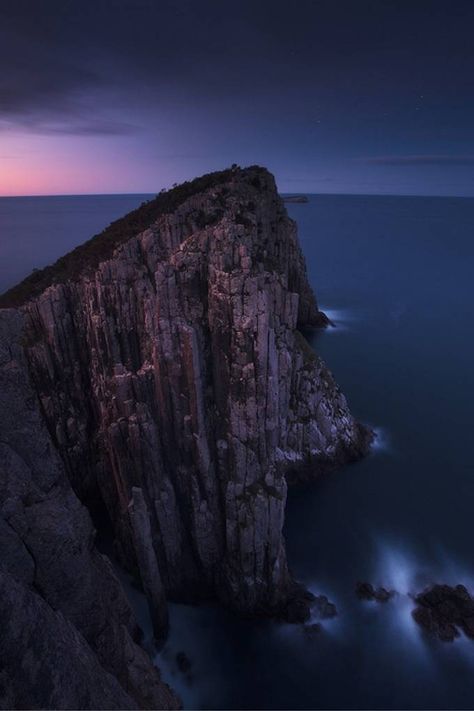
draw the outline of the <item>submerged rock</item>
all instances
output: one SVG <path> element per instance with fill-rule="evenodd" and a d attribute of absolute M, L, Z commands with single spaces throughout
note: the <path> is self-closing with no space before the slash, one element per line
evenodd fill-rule
<path fill-rule="evenodd" d="M 397 593 L 393 590 L 388 590 L 383 587 L 374 588 L 373 584 L 366 582 L 358 582 L 356 585 L 356 593 L 360 600 L 373 600 L 384 603 L 390 600 Z"/>
<path fill-rule="evenodd" d="M 321 619 L 327 619 L 334 618 L 337 614 L 337 609 L 334 603 L 330 602 L 325 595 L 316 596 L 312 606 L 313 612 Z"/>
<path fill-rule="evenodd" d="M 450 586 L 437 584 L 414 597 L 417 606 L 412 613 L 414 620 L 427 632 L 443 641 L 452 641 L 460 635 L 460 630 L 464 632 L 469 638 L 474 639 L 474 599 L 464 585 Z"/>

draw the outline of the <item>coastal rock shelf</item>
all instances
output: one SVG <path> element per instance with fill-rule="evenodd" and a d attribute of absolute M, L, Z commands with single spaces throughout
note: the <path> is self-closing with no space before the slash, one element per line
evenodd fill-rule
<path fill-rule="evenodd" d="M 97 591 L 117 584 L 106 559 L 94 549 L 90 519 L 78 499 L 94 513 L 105 508 L 121 563 L 140 577 L 150 605 L 157 637 L 166 633 L 165 598 L 188 601 L 214 597 L 243 614 L 285 616 L 286 607 L 295 605 L 295 586 L 288 569 L 282 532 L 288 480 L 312 477 L 332 467 L 357 458 L 367 451 L 371 434 L 354 420 L 330 372 L 305 339 L 304 331 L 328 323 L 318 308 L 308 281 L 294 223 L 288 217 L 270 174 L 259 166 L 214 173 L 165 193 L 117 223 L 82 247 L 1 297 L 0 307 L 16 307 L 3 312 L 2 323 L 14 322 L 21 333 L 12 338 L 18 351 L 17 366 L 24 381 L 23 397 L 42 431 L 42 453 L 34 454 L 25 431 L 23 445 L 11 443 L 8 426 L 1 438 L 13 452 L 40 459 L 47 450 L 61 479 L 60 488 L 81 520 L 77 527 L 69 517 L 68 529 L 90 556 L 77 566 L 78 591 L 83 607 L 73 610 L 72 621 L 79 628 L 93 589 L 82 588 L 82 565 L 107 579 L 90 585 Z M 63 504 L 57 507 L 45 488 L 44 497 L 60 529 L 68 515 Z M 109 615 L 120 600 L 121 618 L 130 614 L 118 588 Z M 133 622 L 128 621 L 127 644 L 133 644 Z M 33 466 L 28 473 L 34 487 L 38 473 Z M 15 492 L 6 490 L 2 500 L 3 508 Z M 10 405 L 2 395 L 2 409 L 8 414 Z M 63 603 L 58 589 L 54 610 Z M 20 549 L 31 568 L 28 549 Z M 13 561 L 11 575 L 23 565 Z M 66 488 L 65 472 L 75 494 Z M 122 671 L 111 670 L 122 682 Z"/>

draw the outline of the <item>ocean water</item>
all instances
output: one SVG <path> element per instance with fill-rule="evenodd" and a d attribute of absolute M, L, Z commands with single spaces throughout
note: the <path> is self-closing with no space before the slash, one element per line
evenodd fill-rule
<path fill-rule="evenodd" d="M 290 215 L 297 220 L 310 278 L 322 307 L 337 325 L 314 337 L 314 346 L 330 366 L 358 418 L 373 427 L 378 435 L 372 454 L 364 460 L 328 475 L 315 484 L 290 489 L 285 529 L 289 562 L 295 575 L 315 592 L 327 594 L 337 605 L 338 617 L 324 623 L 320 635 L 310 640 L 301 627 L 240 619 L 217 607 L 172 605 L 170 638 L 156 656 L 165 678 L 181 693 L 186 708 L 353 709 L 474 709 L 474 641 L 462 638 L 450 645 L 427 639 L 411 619 L 412 593 L 433 582 L 464 583 L 474 592 L 474 444 L 474 199 L 312 195 L 309 203 L 287 205 Z M 35 268 L 53 260 L 149 196 L 101 196 L 97 197 L 0 199 L 0 290 Z M 398 595 L 385 605 L 358 601 L 353 590 L 358 579 L 397 589 Z M 148 637 L 151 629 L 143 596 L 129 584 L 128 591 Z M 193 663 L 190 675 L 178 672 L 175 655 L 183 650 Z"/>
<path fill-rule="evenodd" d="M 14 285 L 35 269 L 42 268 L 104 229 L 111 222 L 137 207 L 151 195 L 129 195 L 58 196 L 46 197 L 0 197 L 0 293 Z"/>

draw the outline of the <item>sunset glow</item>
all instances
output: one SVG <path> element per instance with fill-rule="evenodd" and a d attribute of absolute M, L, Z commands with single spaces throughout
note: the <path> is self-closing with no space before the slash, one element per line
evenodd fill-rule
<path fill-rule="evenodd" d="M 396 3 L 304 2 L 293 16 L 284 3 L 236 3 L 156 3 L 127 0 L 93 3 L 66 3 L 53 0 L 33 6 L 25 0 L 3 8 L 0 36 L 2 75 L 0 87 L 0 195 L 153 192 L 194 176 L 235 163 L 265 165 L 275 174 L 281 191 L 474 195 L 473 161 L 472 44 L 472 3 L 462 2 L 456 12 L 436 0 L 427 12 L 422 1 L 401 11 Z"/>

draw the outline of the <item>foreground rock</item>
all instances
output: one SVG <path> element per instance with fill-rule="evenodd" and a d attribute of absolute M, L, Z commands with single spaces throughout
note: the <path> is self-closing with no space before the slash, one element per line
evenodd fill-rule
<path fill-rule="evenodd" d="M 72 491 L 65 474 L 63 464 L 51 441 L 29 381 L 22 348 L 23 318 L 16 311 L 2 311 L 0 318 L 0 708 L 78 708 L 82 709 L 179 708 L 179 701 L 161 680 L 158 671 L 138 644 L 139 630 L 126 598 L 108 560 L 94 547 L 94 531 L 89 515 Z"/>
<path fill-rule="evenodd" d="M 414 619 L 425 631 L 443 641 L 453 641 L 462 631 L 469 637 L 474 639 L 474 599 L 463 584 L 453 587 L 446 585 L 436 585 L 431 588 L 415 596 L 417 606 L 412 614 Z"/>
<path fill-rule="evenodd" d="M 388 590 L 383 587 L 374 588 L 373 584 L 366 582 L 358 582 L 356 585 L 356 593 L 360 600 L 372 600 L 383 603 L 387 602 L 397 594 L 394 590 Z"/>

